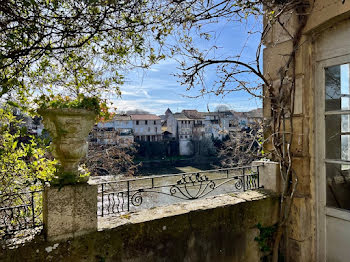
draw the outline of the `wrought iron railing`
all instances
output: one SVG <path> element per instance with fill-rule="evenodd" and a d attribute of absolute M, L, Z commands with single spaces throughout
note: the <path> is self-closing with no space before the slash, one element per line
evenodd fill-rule
<path fill-rule="evenodd" d="M 104 216 L 114 214 L 120 215 L 139 210 L 142 205 L 145 209 L 170 204 L 185 200 L 192 200 L 215 194 L 225 193 L 250 190 L 259 188 L 259 166 L 247 166 L 234 168 L 210 170 L 190 173 L 175 174 L 129 179 L 99 184 L 98 216 Z"/>
<path fill-rule="evenodd" d="M 18 193 L 9 195 L 10 194 L 0 194 L 0 236 L 10 236 L 20 231 L 28 229 L 32 229 L 43 226 L 42 219 L 42 190 L 37 190 L 35 191 L 31 191 Z"/>

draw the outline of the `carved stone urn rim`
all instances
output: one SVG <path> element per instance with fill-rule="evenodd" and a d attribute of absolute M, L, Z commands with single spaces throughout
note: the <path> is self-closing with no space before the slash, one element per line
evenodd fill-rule
<path fill-rule="evenodd" d="M 38 114 L 43 115 L 41 116 L 52 114 L 67 116 L 89 116 L 93 117 L 97 116 L 97 113 L 92 110 L 87 109 L 73 108 L 48 108 L 46 109 L 39 109 L 37 110 Z"/>

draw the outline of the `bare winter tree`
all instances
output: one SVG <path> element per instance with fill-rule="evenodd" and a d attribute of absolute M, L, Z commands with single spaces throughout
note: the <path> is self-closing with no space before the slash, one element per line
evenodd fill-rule
<path fill-rule="evenodd" d="M 88 156 L 81 161 L 88 169 L 91 173 L 92 176 L 111 175 L 116 175 L 133 176 L 137 171 L 139 165 L 134 164 L 134 156 L 137 150 L 134 144 L 130 144 L 129 146 L 125 147 L 121 147 L 118 145 L 101 145 L 89 143 L 89 147 Z"/>
<path fill-rule="evenodd" d="M 244 129 L 238 132 L 230 133 L 228 139 L 220 146 L 218 154 L 220 161 L 221 166 L 225 168 L 229 168 L 239 166 L 243 166 L 250 165 L 254 161 L 260 159 L 264 156 L 263 153 L 262 143 L 263 139 L 263 129 L 260 123 L 256 122 L 256 123 L 250 125 Z"/>
<path fill-rule="evenodd" d="M 223 104 L 221 105 L 216 106 L 215 111 L 218 112 L 222 112 L 229 111 L 230 110 L 229 106 Z"/>

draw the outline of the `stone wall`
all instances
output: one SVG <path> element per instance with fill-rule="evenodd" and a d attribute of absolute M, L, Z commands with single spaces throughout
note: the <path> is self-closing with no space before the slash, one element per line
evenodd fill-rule
<path fill-rule="evenodd" d="M 188 156 L 193 154 L 193 145 L 190 139 L 180 139 L 179 142 L 179 155 L 182 156 Z"/>
<path fill-rule="evenodd" d="M 294 170 L 298 178 L 298 183 L 287 231 L 287 261 L 298 261 L 302 262 L 317 261 L 317 230 L 316 225 L 317 209 L 315 156 L 316 158 L 315 144 L 324 141 L 316 141 L 315 132 L 315 99 L 314 94 L 316 86 L 315 81 L 315 57 L 318 38 L 322 31 L 326 36 L 329 27 L 350 17 L 350 1 L 332 0 L 305 0 L 309 7 L 299 14 L 307 15 L 308 19 L 301 38 L 299 47 L 296 54 L 295 75 L 296 79 L 293 123 L 292 160 Z M 277 22 L 264 39 L 264 75 L 277 86 L 279 79 L 279 70 L 286 62 L 292 52 L 293 42 L 291 35 L 295 34 L 300 22 L 297 10 L 292 10 L 281 17 L 281 22 L 289 33 L 284 30 Z M 268 120 L 271 116 L 271 108 L 269 99 L 264 99 L 264 117 Z M 334 40 L 329 37 L 330 52 L 334 52 Z M 291 76 L 291 69 L 288 75 Z"/>
<path fill-rule="evenodd" d="M 112 217 L 104 218 L 99 221 L 99 231 L 80 236 L 67 240 L 47 242 L 40 236 L 33 241 L 14 249 L 0 250 L 0 261 L 22 261 L 118 261 L 164 261 L 168 262 L 175 261 L 205 261 L 256 262 L 260 260 L 260 253 L 258 245 L 254 238 L 260 233 L 256 226 L 259 222 L 264 226 L 270 226 L 276 223 L 278 208 L 278 197 L 266 191 L 251 191 L 251 192 L 223 195 L 144 211 L 120 217 Z"/>

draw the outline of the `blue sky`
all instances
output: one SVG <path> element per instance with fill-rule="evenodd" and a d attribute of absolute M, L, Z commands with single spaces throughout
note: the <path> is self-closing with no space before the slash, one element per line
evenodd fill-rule
<path fill-rule="evenodd" d="M 147 70 L 141 69 L 133 70 L 126 75 L 126 83 L 121 89 L 122 97 L 113 99 L 114 106 L 119 110 L 123 110 L 142 109 L 157 114 L 163 114 L 168 107 L 175 113 L 184 109 L 196 109 L 200 111 L 214 111 L 217 105 L 227 105 L 230 109 L 238 111 L 247 111 L 263 106 L 260 99 L 255 98 L 243 91 L 231 93 L 223 97 L 212 94 L 196 98 L 188 98 L 199 95 L 200 86 L 186 92 L 186 86 L 181 86 L 178 78 L 171 74 L 181 72 L 176 68 L 180 65 L 174 59 L 168 58 L 153 66 Z M 212 46 L 214 44 L 219 47 L 216 51 L 216 56 L 223 57 L 234 56 L 242 51 L 242 61 L 247 62 L 254 60 L 257 46 L 260 41 L 260 34 L 248 34 L 247 31 L 261 31 L 261 22 L 259 19 L 251 18 L 245 23 L 221 21 L 218 23 L 202 27 L 214 36 L 209 42 L 194 37 L 197 46 L 202 49 Z M 206 83 L 208 87 L 217 79 L 215 72 L 209 70 L 206 74 Z M 254 76 L 249 76 L 248 80 L 255 81 Z"/>

